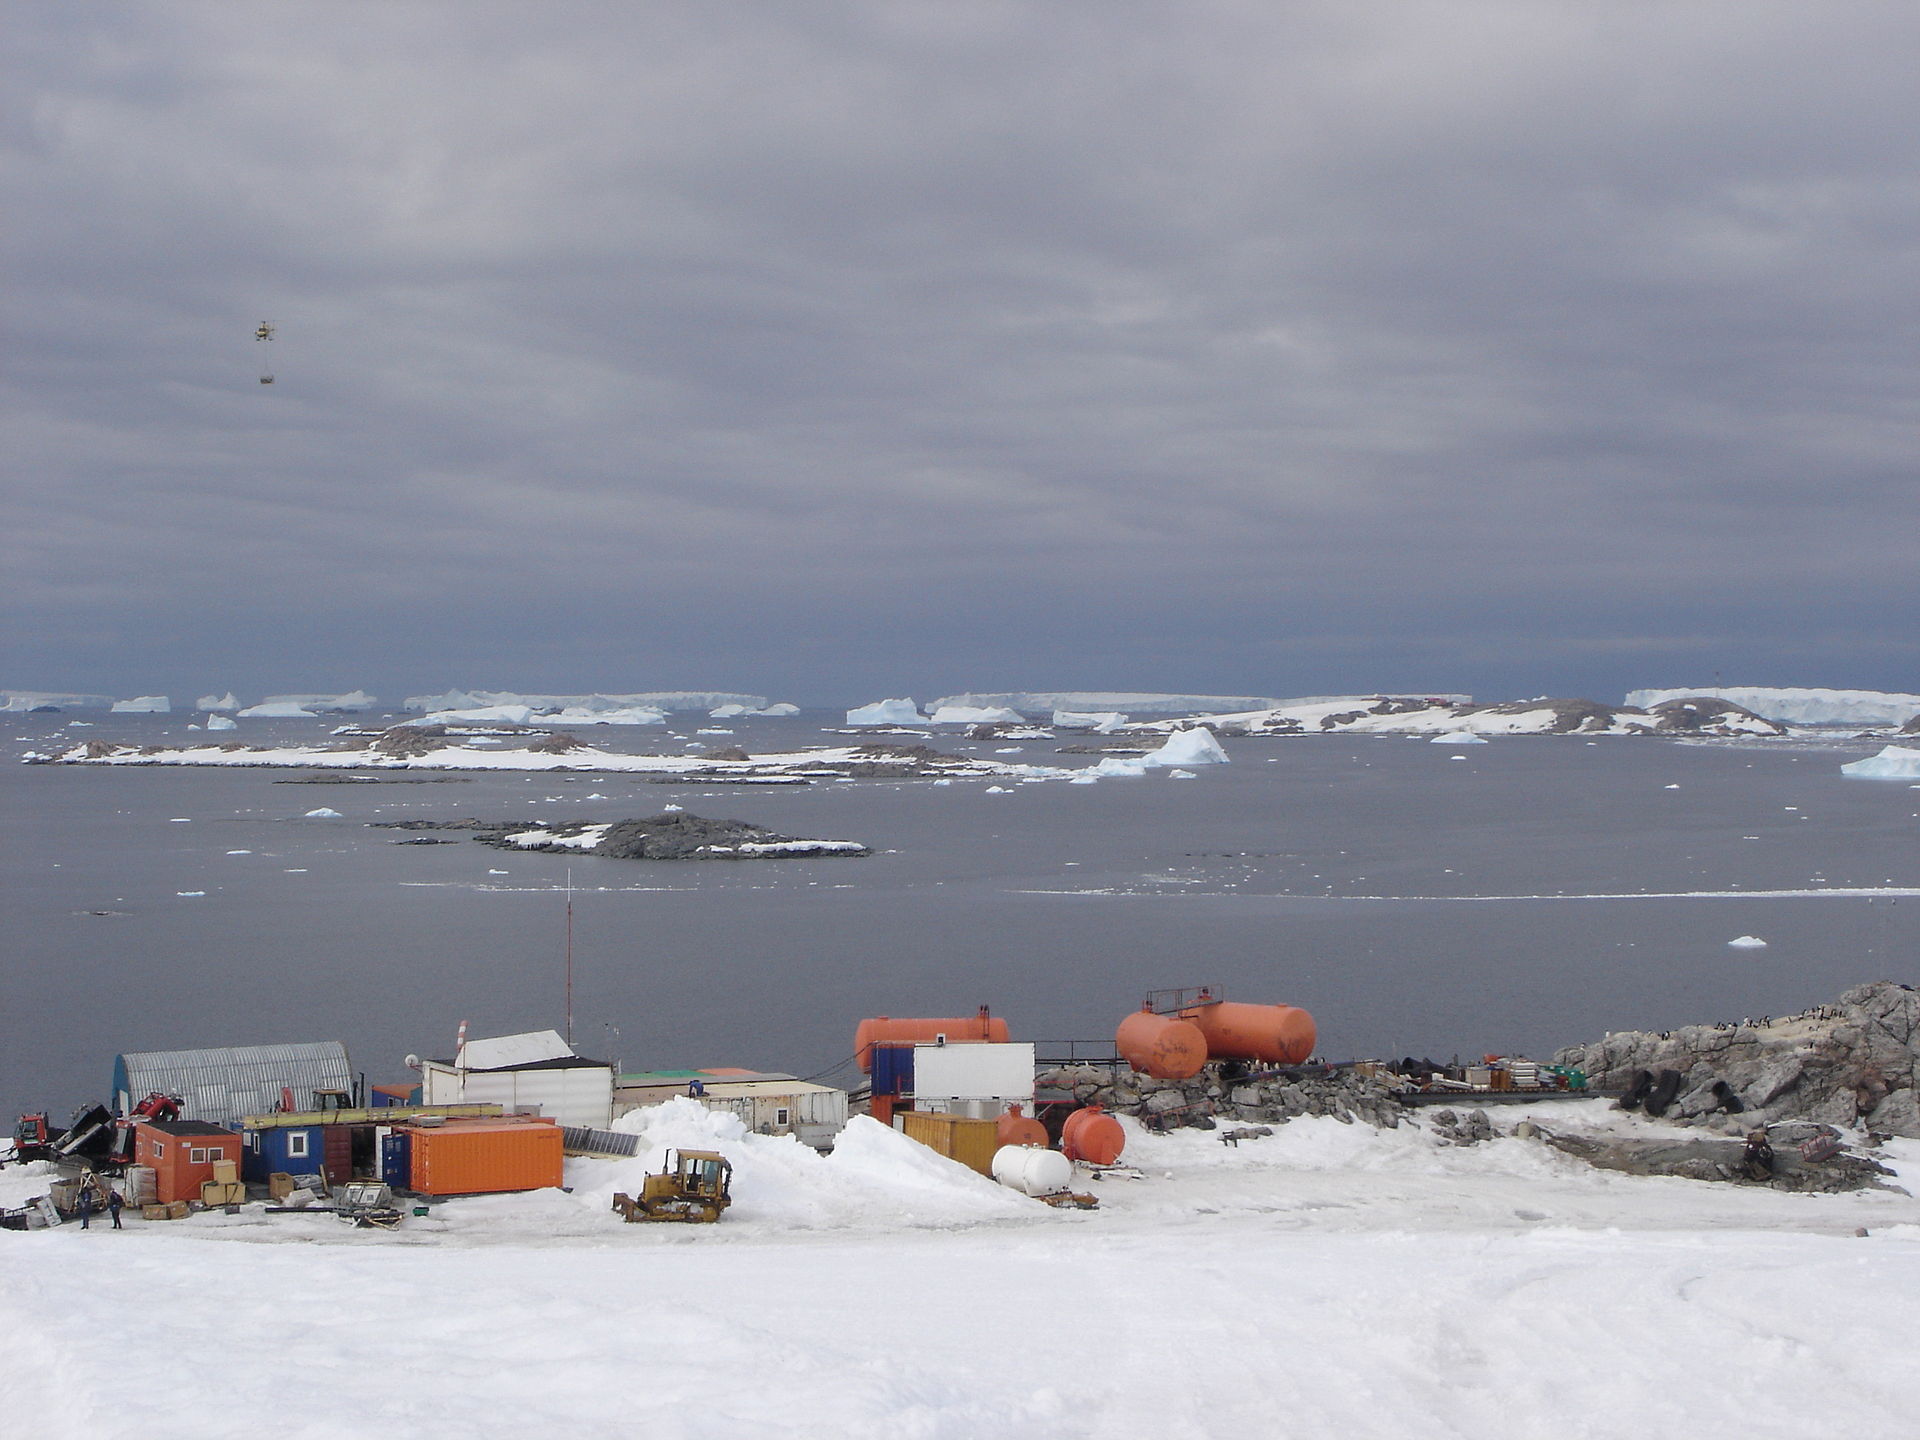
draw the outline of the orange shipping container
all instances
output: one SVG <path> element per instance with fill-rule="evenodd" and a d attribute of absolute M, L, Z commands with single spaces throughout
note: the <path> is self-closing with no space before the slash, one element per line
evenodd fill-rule
<path fill-rule="evenodd" d="M 560 1186 L 563 1182 L 564 1139 L 559 1125 L 538 1119 L 519 1122 L 450 1122 L 442 1126 L 402 1126 L 409 1137 L 409 1190 L 427 1195 L 456 1195 L 517 1191 Z"/>

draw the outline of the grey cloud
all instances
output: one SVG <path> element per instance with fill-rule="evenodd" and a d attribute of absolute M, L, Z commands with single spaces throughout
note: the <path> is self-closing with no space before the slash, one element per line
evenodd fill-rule
<path fill-rule="evenodd" d="M 1702 667 L 1779 664 L 1760 681 L 1911 686 L 1916 103 L 1905 65 L 1920 23 L 1900 5 L 1295 5 L 685 5 L 322 7 L 20 8 L 4 124 L 11 312 L 8 683 L 100 687 L 323 684 L 285 668 L 302 645 L 342 683 L 654 686 L 656 674 L 556 675 L 558 663 L 671 667 L 675 684 L 865 691 L 894 673 L 930 689 L 1080 684 L 1283 692 L 1395 686 L 1612 692 Z M 252 323 L 272 316 L 277 384 L 256 385 Z M 247 618 L 214 637 L 173 621 L 210 601 Z M 480 650 L 495 670 L 435 668 Z"/>

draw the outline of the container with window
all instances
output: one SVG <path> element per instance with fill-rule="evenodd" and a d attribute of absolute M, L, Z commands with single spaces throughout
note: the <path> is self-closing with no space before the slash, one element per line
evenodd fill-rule
<path fill-rule="evenodd" d="M 215 1165 L 222 1163 L 243 1164 L 243 1142 L 241 1134 L 203 1121 L 140 1121 L 135 1123 L 133 1164 L 154 1170 L 156 1203 L 200 1200 L 202 1186 L 216 1179 Z"/>

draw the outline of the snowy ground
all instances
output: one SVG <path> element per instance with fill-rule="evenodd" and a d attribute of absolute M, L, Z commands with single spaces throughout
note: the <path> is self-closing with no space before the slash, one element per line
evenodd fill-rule
<path fill-rule="evenodd" d="M 1392 1132 L 1306 1119 L 1233 1149 L 1202 1132 L 1130 1139 L 1143 1178 L 1098 1181 L 1099 1212 L 1055 1212 L 1001 1189 L 868 1122 L 856 1125 L 830 1160 L 687 1106 L 647 1132 L 655 1145 L 717 1143 L 735 1159 L 737 1205 L 719 1227 L 623 1226 L 606 1207 L 651 1161 L 570 1161 L 572 1191 L 450 1202 L 392 1234 L 351 1231 L 330 1217 L 208 1216 L 112 1231 L 0 1232 L 0 1373 L 20 1434 L 148 1437 L 524 1436 L 730 1437 L 1695 1436 L 1912 1437 L 1920 1423 L 1912 1356 L 1920 1325 L 1920 1201 L 1888 1191 L 1825 1198 L 1603 1174 L 1526 1139 L 1447 1149 L 1415 1126 Z M 1546 1124 L 1648 1128 L 1652 1123 L 1565 1101 L 1535 1111 Z M 0 1173 L 0 1197 L 15 1204 L 47 1179 L 15 1168 Z M 1909 1188 L 1920 1189 L 1920 1141 L 1888 1148 Z"/>

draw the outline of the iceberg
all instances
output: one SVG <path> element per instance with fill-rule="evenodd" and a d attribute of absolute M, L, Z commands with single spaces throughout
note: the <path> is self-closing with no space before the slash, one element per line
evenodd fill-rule
<path fill-rule="evenodd" d="M 1025 723 L 1023 715 L 1018 711 L 1008 707 L 983 707 L 940 705 L 931 714 L 928 723 L 936 725 L 1015 724 Z"/>
<path fill-rule="evenodd" d="M 499 705 L 524 706 L 541 715 L 567 711 L 596 713 L 651 709 L 667 712 L 699 710 L 709 711 L 734 703 L 752 710 L 767 705 L 766 697 L 728 692 L 653 692 L 629 694 L 523 694 L 512 692 L 450 690 L 439 695 L 407 696 L 402 705 L 403 710 L 429 712 L 483 708 Z"/>
<path fill-rule="evenodd" d="M 1626 704 L 1645 709 L 1669 700 L 1704 697 L 1721 699 L 1780 723 L 1804 726 L 1900 726 L 1920 714 L 1920 695 L 1897 692 L 1811 688 L 1713 686 L 1696 689 L 1644 689 L 1628 693 Z"/>
<path fill-rule="evenodd" d="M 718 720 L 731 719 L 756 713 L 740 703 L 729 703 L 715 708 L 709 712 L 709 718 Z"/>
<path fill-rule="evenodd" d="M 1141 758 L 1141 764 L 1147 767 L 1182 767 L 1194 765 L 1228 763 L 1229 757 L 1212 731 L 1202 726 L 1174 732 L 1159 749 Z"/>
<path fill-rule="evenodd" d="M 0 690 L 0 712 L 13 713 L 29 713 L 37 711 L 99 710 L 111 710 L 116 702 L 112 696 L 67 693 Z"/>
<path fill-rule="evenodd" d="M 372 709 L 377 705 L 377 698 L 361 690 L 340 694 L 288 694 L 266 696 L 262 705 L 290 705 L 310 713 L 355 713 Z"/>
<path fill-rule="evenodd" d="M 238 726 L 235 720 L 223 714 L 208 714 L 204 728 L 208 731 L 225 731 L 236 730 Z"/>
<path fill-rule="evenodd" d="M 166 696 L 142 696 L 131 699 L 115 701 L 111 707 L 111 713 L 152 714 L 165 714 L 171 711 L 170 699 Z"/>
<path fill-rule="evenodd" d="M 784 717 L 800 714 L 800 707 L 790 702 L 777 702 L 750 713 L 768 717 Z"/>
<path fill-rule="evenodd" d="M 1888 745 L 1875 756 L 1844 764 L 1840 768 L 1842 774 L 1856 778 L 1920 781 L 1920 749 L 1906 746 Z"/>
<path fill-rule="evenodd" d="M 235 694 L 230 690 L 224 696 L 208 695 L 200 697 L 195 703 L 195 708 L 200 711 L 211 712 L 233 711 L 239 709 L 239 703 Z"/>
<path fill-rule="evenodd" d="M 1078 712 L 1066 710 L 1055 710 L 1052 714 L 1051 723 L 1055 728 L 1073 730 L 1089 730 L 1103 734 L 1112 733 L 1127 721 L 1126 712 L 1115 711 L 1097 712 Z"/>
<path fill-rule="evenodd" d="M 1455 730 L 1432 737 L 1429 743 L 1456 745 L 1489 743 L 1484 737 L 1467 730 Z"/>
<path fill-rule="evenodd" d="M 911 698 L 885 700 L 848 710 L 846 714 L 846 724 L 853 726 L 884 725 L 917 725 L 927 723 Z"/>
<path fill-rule="evenodd" d="M 291 701 L 279 700 L 270 700 L 260 704 L 242 709 L 237 712 L 239 718 L 315 718 L 317 713 Z"/>
<path fill-rule="evenodd" d="M 490 706 L 438 711 L 423 715 L 411 723 L 422 725 L 479 724 L 528 725 L 533 717 L 532 709 L 523 705 L 496 705 Z"/>
<path fill-rule="evenodd" d="M 1165 716 L 1272 709 L 1288 702 L 1265 697 L 1071 691 L 1067 692 L 1005 692 L 946 696 L 931 703 L 934 710 L 944 707 L 1003 708 L 1034 714 L 1045 714 L 1060 710 L 1080 712 L 1122 712 Z"/>

